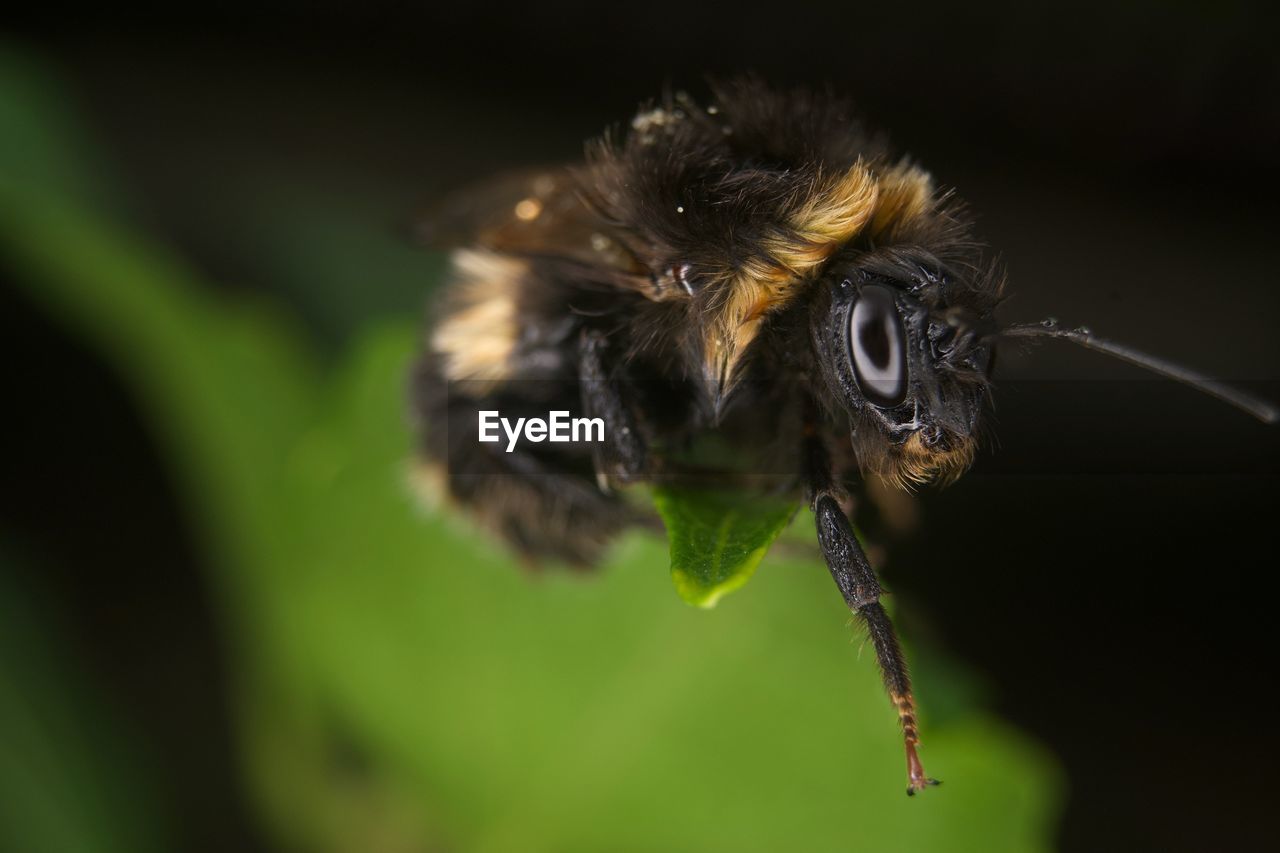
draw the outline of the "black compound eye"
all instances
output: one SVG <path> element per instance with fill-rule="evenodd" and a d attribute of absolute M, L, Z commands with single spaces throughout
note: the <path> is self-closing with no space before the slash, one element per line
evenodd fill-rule
<path fill-rule="evenodd" d="M 888 288 L 877 285 L 863 286 L 851 313 L 849 343 L 850 355 L 857 383 L 864 396 L 875 405 L 885 407 L 897 405 L 905 398 L 907 387 L 907 368 L 905 330 L 892 293 Z"/>

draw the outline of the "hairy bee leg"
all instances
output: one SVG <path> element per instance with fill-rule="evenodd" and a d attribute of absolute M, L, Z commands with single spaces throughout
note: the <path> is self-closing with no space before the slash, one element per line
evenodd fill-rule
<path fill-rule="evenodd" d="M 890 619 L 880 603 L 881 588 L 846 516 L 830 493 L 817 494 L 814 506 L 818 539 L 832 576 L 851 610 L 862 618 L 868 629 L 886 689 L 897 711 L 903 732 L 909 783 L 907 794 L 911 795 L 937 782 L 926 775 L 917 752 L 919 741 L 916 714 L 906 662 Z"/>
<path fill-rule="evenodd" d="M 638 480 L 646 473 L 648 462 L 647 446 L 631 410 L 623 399 L 618 383 L 608 375 L 605 360 L 608 344 L 604 335 L 597 331 L 585 331 L 581 336 L 579 370 L 583 406 L 588 417 L 599 418 L 604 421 L 604 441 L 592 444 L 592 454 L 599 485 L 603 491 L 608 491 L 611 483 L 626 484 Z"/>
<path fill-rule="evenodd" d="M 561 560 L 574 567 L 594 566 L 607 543 L 630 522 L 631 511 L 614 496 L 600 493 L 585 469 L 579 473 L 519 448 L 510 453 L 494 450 L 491 445 L 458 442 L 445 457 L 436 456 L 451 500 L 465 507 L 486 527 L 502 536 L 520 553 L 535 562 L 547 559 Z M 473 420 L 465 405 L 460 405 L 467 421 Z"/>
<path fill-rule="evenodd" d="M 593 565 L 613 537 L 633 521 L 634 511 L 614 496 L 602 493 L 594 483 L 593 470 L 587 449 L 574 444 L 541 445 L 535 450 L 521 445 L 508 452 L 503 444 L 478 442 L 478 411 L 496 409 L 522 415 L 554 408 L 571 409 L 579 393 L 572 380 L 556 386 L 554 399 L 548 403 L 549 382 L 537 382 L 535 402 L 521 396 L 523 383 L 509 383 L 507 389 L 483 396 L 467 394 L 473 387 L 463 384 L 451 385 L 442 377 L 437 357 L 427 353 L 415 365 L 411 379 L 411 406 L 417 424 L 419 465 L 415 481 L 428 501 L 443 499 L 469 512 L 482 526 L 500 536 L 529 561 L 558 560 L 579 568 Z"/>

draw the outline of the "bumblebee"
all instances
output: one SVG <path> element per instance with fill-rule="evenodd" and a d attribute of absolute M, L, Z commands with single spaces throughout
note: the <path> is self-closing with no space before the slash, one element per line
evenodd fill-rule
<path fill-rule="evenodd" d="M 589 567 L 616 533 L 647 518 L 622 494 L 626 486 L 683 477 L 739 485 L 745 470 L 753 486 L 802 494 L 814 513 L 819 547 L 847 606 L 864 622 L 904 736 L 910 795 L 932 784 L 918 756 L 917 718 L 905 658 L 880 599 L 881 588 L 850 523 L 848 494 L 869 477 L 904 488 L 958 477 L 975 457 L 998 342 L 1009 338 L 1056 337 L 1099 350 L 1206 390 L 1269 422 L 1276 409 L 1198 374 L 1053 321 L 1000 328 L 994 316 L 1005 290 L 1004 273 L 974 233 L 973 216 L 959 199 L 857 122 L 848 102 L 833 95 L 777 90 L 750 79 L 717 84 L 708 106 L 676 93 L 644 106 L 628 126 L 589 144 L 583 162 L 560 169 L 508 176 L 460 194 L 426 224 L 427 240 L 452 246 L 452 270 L 412 379 L 412 400 L 424 470 L 434 471 L 450 498 L 532 561 L 549 559 Z M 561 409 L 603 421 L 603 441 L 504 446 L 478 440 L 477 424 L 486 412 L 519 418 Z M 698 466 L 697 449 L 705 436 L 715 436 L 723 464 Z"/>

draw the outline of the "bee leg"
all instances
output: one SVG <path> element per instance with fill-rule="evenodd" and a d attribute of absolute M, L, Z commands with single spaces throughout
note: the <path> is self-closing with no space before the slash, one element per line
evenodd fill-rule
<path fill-rule="evenodd" d="M 505 443 L 479 442 L 478 417 L 481 410 L 500 410 L 511 416 L 535 416 L 549 408 L 568 410 L 577 406 L 578 388 L 573 380 L 553 387 L 547 381 L 509 383 L 504 390 L 477 394 L 473 383 L 448 383 L 442 375 L 437 356 L 427 353 L 415 365 L 411 379 L 411 401 L 419 435 L 418 464 L 413 482 L 429 505 L 443 500 L 468 513 L 485 529 L 502 537 L 533 566 L 550 559 L 585 568 L 595 564 L 611 540 L 633 521 L 634 510 L 616 497 L 601 493 L 594 483 L 594 471 L 585 448 L 572 444 L 517 445 L 509 453 Z M 531 400 L 526 393 L 537 392 Z"/>
<path fill-rule="evenodd" d="M 606 337 L 601 332 L 589 330 L 582 334 L 580 345 L 579 374 L 583 406 L 587 417 L 600 418 L 604 423 L 604 441 L 591 444 L 598 484 L 602 491 L 609 491 L 611 484 L 627 484 L 639 480 L 647 473 L 648 455 L 646 443 L 637 426 L 633 412 L 623 399 L 620 386 L 608 373 L 605 360 L 608 345 Z"/>
<path fill-rule="evenodd" d="M 846 516 L 830 493 L 817 494 L 814 506 L 818 539 L 832 576 L 851 610 L 860 616 L 867 626 L 886 689 L 898 713 L 903 732 L 906 753 L 910 795 L 938 782 L 926 776 L 917 752 L 919 741 L 915 708 L 905 659 L 890 620 L 880 603 L 881 588 Z"/>

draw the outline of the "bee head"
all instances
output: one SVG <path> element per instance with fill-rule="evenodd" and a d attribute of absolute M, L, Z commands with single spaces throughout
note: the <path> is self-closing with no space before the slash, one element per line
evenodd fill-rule
<path fill-rule="evenodd" d="M 848 262 L 832 264 L 824 282 L 810 322 L 820 369 L 832 400 L 849 415 L 860 465 L 900 486 L 954 478 L 966 469 L 975 455 L 980 417 L 986 400 L 994 354 L 994 310 L 998 288 L 992 285 L 993 275 L 985 272 L 972 281 L 951 272 L 926 252 L 903 248 L 868 252 Z"/>

